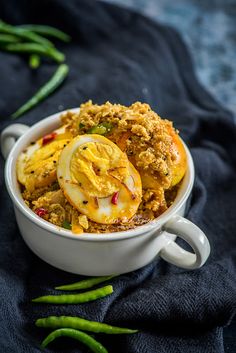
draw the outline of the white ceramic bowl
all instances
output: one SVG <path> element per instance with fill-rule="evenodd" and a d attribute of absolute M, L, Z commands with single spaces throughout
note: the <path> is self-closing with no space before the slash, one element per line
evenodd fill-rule
<path fill-rule="evenodd" d="M 91 276 L 95 276 L 125 273 L 143 267 L 159 256 L 165 260 L 177 266 L 188 269 L 195 269 L 201 267 L 209 257 L 210 249 L 208 240 L 203 232 L 190 221 L 183 217 L 187 200 L 192 190 L 194 178 L 194 168 L 192 159 L 188 148 L 184 144 L 187 155 L 188 168 L 185 176 L 176 198 L 170 208 L 152 222 L 134 229 L 120 232 L 102 234 L 84 233 L 80 235 L 74 235 L 70 231 L 56 226 L 38 217 L 31 209 L 27 207 L 21 195 L 16 175 L 16 163 L 18 155 L 31 142 L 59 127 L 61 113 L 57 113 L 41 121 L 30 128 L 26 125 L 18 124 L 9 125 L 1 134 L 1 149 L 5 159 L 8 155 L 5 168 L 5 180 L 8 191 L 13 203 L 17 222 L 21 233 L 26 243 L 35 254 L 48 263 L 60 269 L 73 273 Z M 194 253 L 186 251 L 174 242 L 177 236 L 185 240 L 192 248 Z"/>

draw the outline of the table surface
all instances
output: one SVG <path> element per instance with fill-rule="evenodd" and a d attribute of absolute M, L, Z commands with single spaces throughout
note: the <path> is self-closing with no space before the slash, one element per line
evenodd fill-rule
<path fill-rule="evenodd" d="M 177 0 L 179 1 L 166 0 L 102 0 L 104 1 L 128 7 L 137 11 L 161 23 L 171 25 L 179 31 L 188 46 L 190 50 L 198 79 L 223 105 L 233 112 L 236 120 L 236 49 L 236 0 Z M 225 353 L 236 353 L 236 317 L 231 324 L 224 329 L 224 343 Z"/>

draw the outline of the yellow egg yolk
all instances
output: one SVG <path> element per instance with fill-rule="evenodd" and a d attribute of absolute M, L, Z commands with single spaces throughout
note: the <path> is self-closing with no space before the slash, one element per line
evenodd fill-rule
<path fill-rule="evenodd" d="M 99 197 L 106 197 L 117 191 L 120 186 L 120 182 L 124 182 L 124 181 L 128 174 L 128 161 L 126 155 L 120 151 L 107 144 L 103 144 L 96 142 L 89 142 L 80 146 L 73 155 L 70 165 L 72 178 L 72 182 L 80 182 L 83 186 L 84 191 L 88 196 Z"/>
<path fill-rule="evenodd" d="M 129 161 L 126 154 L 120 150 L 118 146 L 103 136 L 94 134 L 90 135 L 85 134 L 75 138 L 65 147 L 60 156 L 57 169 L 57 175 L 60 186 L 70 204 L 93 221 L 100 223 L 108 224 L 126 222 L 135 214 L 141 201 L 142 193 L 142 188 L 140 176 L 137 171 Z"/>

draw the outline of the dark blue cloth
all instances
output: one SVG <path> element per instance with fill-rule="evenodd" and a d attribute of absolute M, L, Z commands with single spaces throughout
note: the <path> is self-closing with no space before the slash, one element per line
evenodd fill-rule
<path fill-rule="evenodd" d="M 42 351 L 39 344 L 48 331 L 34 327 L 35 318 L 51 315 L 75 315 L 116 325 L 138 328 L 140 333 L 133 335 L 115 336 L 95 335 L 111 352 L 148 353 L 156 352 L 185 353 L 224 353 L 222 329 L 231 322 L 236 306 L 235 231 L 236 227 L 235 207 L 236 193 L 235 167 L 236 157 L 236 129 L 230 112 L 218 104 L 196 80 L 189 54 L 179 35 L 170 28 L 156 24 L 141 15 L 113 6 L 93 1 L 65 1 L 61 0 L 27 1 L 16 1 L 1 2 L 0 14 L 3 19 L 13 24 L 30 23 L 44 23 L 54 25 L 68 32 L 74 38 L 71 44 L 58 44 L 65 53 L 71 72 L 63 87 L 33 110 L 23 116 L 19 121 L 30 125 L 59 110 L 75 107 L 89 99 L 100 104 L 108 100 L 127 105 L 137 100 L 149 103 L 161 116 L 172 120 L 191 149 L 196 169 L 196 178 L 187 217 L 205 231 L 211 244 L 211 254 L 207 263 L 200 270 L 188 271 L 177 268 L 162 261 L 155 261 L 142 269 L 113 279 L 114 294 L 108 298 L 82 305 L 66 306 L 39 305 L 29 302 L 34 297 L 54 292 L 53 286 L 75 281 L 82 278 L 53 268 L 36 257 L 25 245 L 18 231 L 11 203 L 4 186 L 3 174 L 4 160 L 0 161 L 1 178 L 0 215 L 1 219 L 0 244 L 0 353 L 34 353 Z M 10 123 L 8 116 L 27 100 L 55 69 L 52 63 L 44 63 L 35 73 L 29 70 L 26 58 L 0 52 L 0 103 L 1 129 Z M 50 352 L 87 352 L 85 348 L 77 342 L 66 339 L 60 339 L 49 347 Z"/>

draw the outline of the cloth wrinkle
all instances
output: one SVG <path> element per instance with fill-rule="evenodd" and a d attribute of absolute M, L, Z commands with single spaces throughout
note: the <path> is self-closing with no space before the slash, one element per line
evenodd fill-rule
<path fill-rule="evenodd" d="M 114 294 L 96 301 L 79 305 L 47 305 L 32 303 L 31 299 L 40 295 L 56 294 L 55 286 L 78 281 L 85 277 L 64 272 L 49 265 L 34 255 L 24 243 L 16 223 L 12 204 L 4 184 L 4 160 L 0 156 L 0 183 L 1 187 L 0 208 L 1 229 L 0 237 L 0 353 L 41 353 L 40 343 L 48 332 L 33 325 L 37 318 L 53 315 L 80 316 L 93 321 L 101 321 L 115 325 L 139 329 L 139 333 L 132 335 L 95 335 L 111 353 L 224 353 L 223 328 L 230 323 L 235 314 L 236 304 L 236 239 L 235 235 L 236 223 L 235 211 L 236 187 L 235 173 L 236 161 L 235 145 L 236 129 L 232 114 L 215 99 L 197 80 L 188 49 L 179 34 L 171 28 L 157 23 L 128 9 L 92 0 L 73 0 L 66 2 L 62 0 L 24 1 L 10 0 L 1 5 L 1 18 L 10 24 L 43 23 L 60 28 L 72 36 L 72 44 L 59 43 L 59 47 L 65 53 L 70 70 L 68 79 L 53 95 L 20 118 L 17 122 L 31 125 L 60 110 L 78 106 L 89 99 L 98 104 L 108 101 L 128 105 L 138 100 L 147 103 L 161 116 L 172 121 L 192 153 L 196 174 L 193 191 L 186 210 L 186 217 L 200 227 L 206 234 L 211 245 L 211 253 L 209 259 L 201 269 L 189 271 L 173 266 L 157 258 L 150 264 L 134 272 L 120 276 L 109 281 L 114 287 Z M 0 99 L 0 130 L 11 124 L 9 117 L 42 83 L 55 69 L 54 64 L 43 60 L 38 72 L 30 73 L 27 56 L 0 52 L 0 77 L 2 89 Z M 48 351 L 68 353 L 84 352 L 84 348 L 76 342 L 62 339 L 50 347 Z"/>

